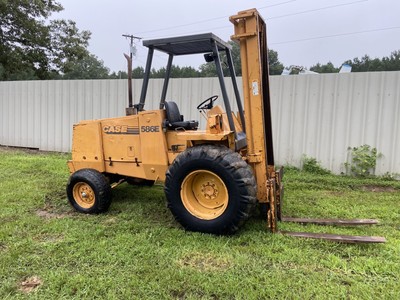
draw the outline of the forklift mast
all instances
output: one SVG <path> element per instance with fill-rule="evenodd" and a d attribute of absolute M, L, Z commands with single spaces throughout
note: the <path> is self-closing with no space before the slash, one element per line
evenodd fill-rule
<path fill-rule="evenodd" d="M 255 8 L 253 9 L 240 12 L 236 15 L 230 17 L 230 21 L 234 24 L 234 34 L 231 38 L 239 41 L 242 67 L 243 89 L 245 116 L 247 143 L 247 155 L 248 161 L 253 167 L 258 186 L 258 191 L 257 198 L 262 203 L 270 202 L 267 182 L 275 179 L 275 172 L 273 148 L 271 112 L 269 80 L 268 53 L 266 35 L 266 24 Z"/>

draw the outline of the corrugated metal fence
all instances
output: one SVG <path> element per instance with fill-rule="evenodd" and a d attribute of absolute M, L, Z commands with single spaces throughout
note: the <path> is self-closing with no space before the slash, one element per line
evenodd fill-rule
<path fill-rule="evenodd" d="M 382 155 L 377 164 L 376 174 L 400 173 L 400 126 L 398 118 L 400 114 L 400 72 L 378 72 L 372 73 L 331 74 L 295 76 L 271 76 L 271 86 L 275 155 L 277 164 L 288 164 L 299 166 L 303 155 L 316 158 L 325 167 L 337 173 L 345 171 L 344 164 L 348 159 L 348 148 L 367 144 L 377 148 Z M 71 142 L 72 124 L 84 119 L 93 119 L 122 116 L 127 103 L 127 84 L 125 80 L 80 80 L 78 81 L 52 81 L 0 82 L 0 145 L 28 147 L 51 151 L 71 151 Z M 198 103 L 212 95 L 221 95 L 217 78 L 198 78 L 194 79 L 171 79 L 167 98 L 176 101 L 186 119 L 199 119 L 204 124 L 195 108 Z M 163 80 L 151 80 L 146 102 L 146 109 L 157 109 L 161 92 Z M 138 100 L 142 81 L 134 79 L 134 99 Z M 230 98 L 233 103 L 233 93 L 231 82 L 226 80 Z"/>

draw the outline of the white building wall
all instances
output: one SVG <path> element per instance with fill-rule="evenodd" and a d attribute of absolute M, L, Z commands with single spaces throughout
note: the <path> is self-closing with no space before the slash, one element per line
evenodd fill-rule
<path fill-rule="evenodd" d="M 376 174 L 400 173 L 400 109 L 400 72 L 375 72 L 369 73 L 330 74 L 293 76 L 274 76 L 270 77 L 273 120 L 273 129 L 276 164 L 300 166 L 303 155 L 316 158 L 325 167 L 337 173 L 344 172 L 344 164 L 348 158 L 348 148 L 367 144 L 377 148 L 383 156 L 378 161 Z M 37 148 L 42 150 L 67 152 L 71 150 L 72 125 L 84 119 L 95 119 L 120 116 L 124 115 L 127 104 L 127 80 L 72 80 L 70 81 L 34 81 L 0 82 L 0 145 Z M 192 78 L 190 79 L 171 79 L 167 99 L 176 101 L 186 119 L 197 119 L 204 126 L 204 121 L 195 108 L 201 101 L 215 94 L 221 95 L 218 78 Z M 150 80 L 145 109 L 157 109 L 163 83 L 161 79 Z M 136 103 L 140 97 L 142 80 L 133 80 L 133 98 Z M 226 83 L 233 110 L 236 109 L 231 81 L 227 78 Z M 241 77 L 237 83 L 241 88 Z"/>

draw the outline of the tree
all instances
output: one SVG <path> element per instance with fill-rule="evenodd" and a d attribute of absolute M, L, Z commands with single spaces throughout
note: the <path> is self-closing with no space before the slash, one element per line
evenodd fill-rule
<path fill-rule="evenodd" d="M 377 71 L 381 71 L 385 70 L 379 59 L 375 58 L 376 59 L 371 59 L 368 55 L 364 55 L 361 59 L 357 58 L 354 58 L 353 61 L 349 60 L 345 62 L 347 64 L 351 66 L 352 66 L 352 72 L 360 72 Z"/>
<path fill-rule="evenodd" d="M 199 71 L 198 71 L 192 67 L 182 67 L 174 65 L 171 66 L 171 70 L 170 77 L 173 78 L 183 78 L 200 77 L 200 75 Z M 151 73 L 151 77 L 154 78 L 164 78 L 166 73 L 166 69 L 167 68 L 163 67 L 158 70 L 152 69 Z"/>
<path fill-rule="evenodd" d="M 352 66 L 352 72 L 362 72 L 385 71 L 396 71 L 400 70 L 400 50 L 392 52 L 390 56 L 381 58 L 372 58 L 367 54 L 360 58 L 357 57 L 352 60 L 348 60 L 343 63 Z M 329 63 L 323 65 L 319 63 L 311 67 L 310 70 L 320 73 L 335 73 L 339 72 L 339 68 L 334 67 L 334 66 L 331 62 L 327 62 Z"/>
<path fill-rule="evenodd" d="M 86 65 L 91 67 L 98 65 L 102 71 L 102 63 L 88 52 L 87 48 L 91 33 L 87 31 L 79 31 L 74 22 L 69 20 L 48 20 L 53 13 L 60 12 L 64 8 L 55 0 L 16 1 L 10 0 L 0 0 L 0 80 L 53 79 L 68 74 L 68 78 L 80 68 Z"/>
<path fill-rule="evenodd" d="M 132 78 L 138 79 L 139 78 L 143 78 L 145 72 L 143 67 L 138 67 L 132 70 Z M 127 75 L 126 73 L 126 77 L 127 79 Z"/>
<path fill-rule="evenodd" d="M 189 78 L 198 77 L 200 76 L 200 72 L 194 68 L 189 66 L 190 67 L 185 67 L 173 66 L 171 69 L 171 77 L 174 78 Z"/>
<path fill-rule="evenodd" d="M 269 71 L 270 75 L 281 75 L 282 72 L 284 68 L 284 65 L 279 61 L 278 56 L 278 52 L 274 50 L 270 49 L 268 49 L 269 67 Z"/>
<path fill-rule="evenodd" d="M 386 66 L 386 70 L 391 71 L 395 71 L 400 70 L 400 50 L 396 50 L 398 51 L 393 51 L 390 56 L 391 57 L 387 57 L 383 58 L 383 60 Z"/>
<path fill-rule="evenodd" d="M 241 75 L 240 51 L 240 49 L 239 44 L 233 41 L 229 41 L 228 44 L 231 45 L 232 49 L 231 51 L 232 59 L 236 75 L 239 76 Z M 201 64 L 199 68 L 201 77 L 216 77 L 217 75 L 215 64 L 214 62 L 211 62 L 207 63 Z M 226 77 L 229 73 L 229 67 L 228 69 L 226 54 L 221 52 L 220 57 L 223 72 Z"/>
<path fill-rule="evenodd" d="M 50 36 L 50 46 L 49 57 L 50 69 L 58 73 L 65 74 L 69 73 L 86 63 L 80 60 L 90 61 L 98 65 L 103 64 L 100 61 L 94 62 L 94 60 L 98 60 L 97 57 L 92 57 L 87 49 L 88 44 L 91 34 L 89 31 L 84 31 L 80 32 L 76 25 L 76 23 L 70 20 L 54 20 L 56 21 L 51 21 L 49 34 Z"/>
<path fill-rule="evenodd" d="M 269 71 L 270 75 L 280 75 L 284 68 L 283 64 L 279 61 L 277 52 L 271 49 L 268 50 L 269 67 Z M 240 47 L 238 43 L 233 41 L 228 42 L 232 47 L 231 53 L 232 55 L 232 59 L 235 70 L 237 76 L 242 76 L 241 64 L 240 51 Z M 212 77 L 217 76 L 215 65 L 215 63 L 207 63 L 203 64 L 199 67 L 200 71 L 202 77 Z M 229 74 L 228 67 L 226 61 L 227 61 L 225 53 L 222 53 L 221 56 L 222 68 L 225 76 Z"/>
<path fill-rule="evenodd" d="M 200 65 L 198 70 L 192 67 L 183 67 L 172 65 L 171 70 L 171 78 L 179 78 L 202 77 L 216 77 L 217 75 L 215 64 L 213 61 L 209 63 L 205 63 Z M 284 68 L 283 64 L 279 61 L 277 52 L 272 49 L 268 50 L 269 62 L 269 70 L 271 75 L 280 75 Z M 237 76 L 241 76 L 241 68 L 240 47 L 238 43 L 233 41 L 229 41 L 228 44 L 230 44 L 232 48 L 231 52 L 233 65 Z M 222 69 L 225 77 L 229 75 L 229 70 L 225 53 L 221 51 L 220 56 Z M 151 71 L 151 78 L 165 78 L 166 68 L 163 67 L 158 70 L 154 68 Z M 133 78 L 143 78 L 144 74 L 144 70 L 143 67 L 138 67 L 133 70 Z M 116 74 L 112 74 L 110 78 L 120 78 Z"/>
<path fill-rule="evenodd" d="M 98 59 L 95 55 L 91 54 L 87 54 L 86 56 L 73 62 L 69 61 L 68 64 L 68 68 L 64 74 L 63 73 L 62 79 L 105 79 L 109 78 L 109 69 L 104 66 L 104 62 Z"/>
<path fill-rule="evenodd" d="M 371 59 L 369 55 L 364 55 L 361 59 L 357 58 L 344 62 L 352 67 L 352 72 L 360 72 L 383 71 L 395 71 L 400 70 L 400 50 L 396 50 L 398 51 L 393 51 L 389 57 L 384 57 L 381 59 L 377 58 Z"/>
<path fill-rule="evenodd" d="M 319 63 L 311 67 L 310 66 L 310 71 L 316 72 L 319 73 L 338 73 L 339 71 L 339 69 L 335 67 L 332 63 L 333 62 L 328 62 L 328 63 L 323 65 Z"/>

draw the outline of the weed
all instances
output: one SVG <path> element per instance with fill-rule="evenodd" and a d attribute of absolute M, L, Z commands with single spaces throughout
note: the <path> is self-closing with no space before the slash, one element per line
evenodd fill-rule
<path fill-rule="evenodd" d="M 322 167 L 318 161 L 314 158 L 303 155 L 302 164 L 302 170 L 308 172 L 312 174 L 322 175 L 326 175 L 331 173 L 330 171 Z"/>
<path fill-rule="evenodd" d="M 391 173 L 387 172 L 386 173 L 380 176 L 383 180 L 392 181 L 398 181 L 400 177 L 400 174 L 395 173 Z"/>
<path fill-rule="evenodd" d="M 345 163 L 345 166 L 348 171 L 347 172 L 357 177 L 366 177 L 374 173 L 377 159 L 382 156 L 375 147 L 371 147 L 370 145 L 365 144 L 358 147 L 348 148 L 350 152 L 351 161 Z"/>

